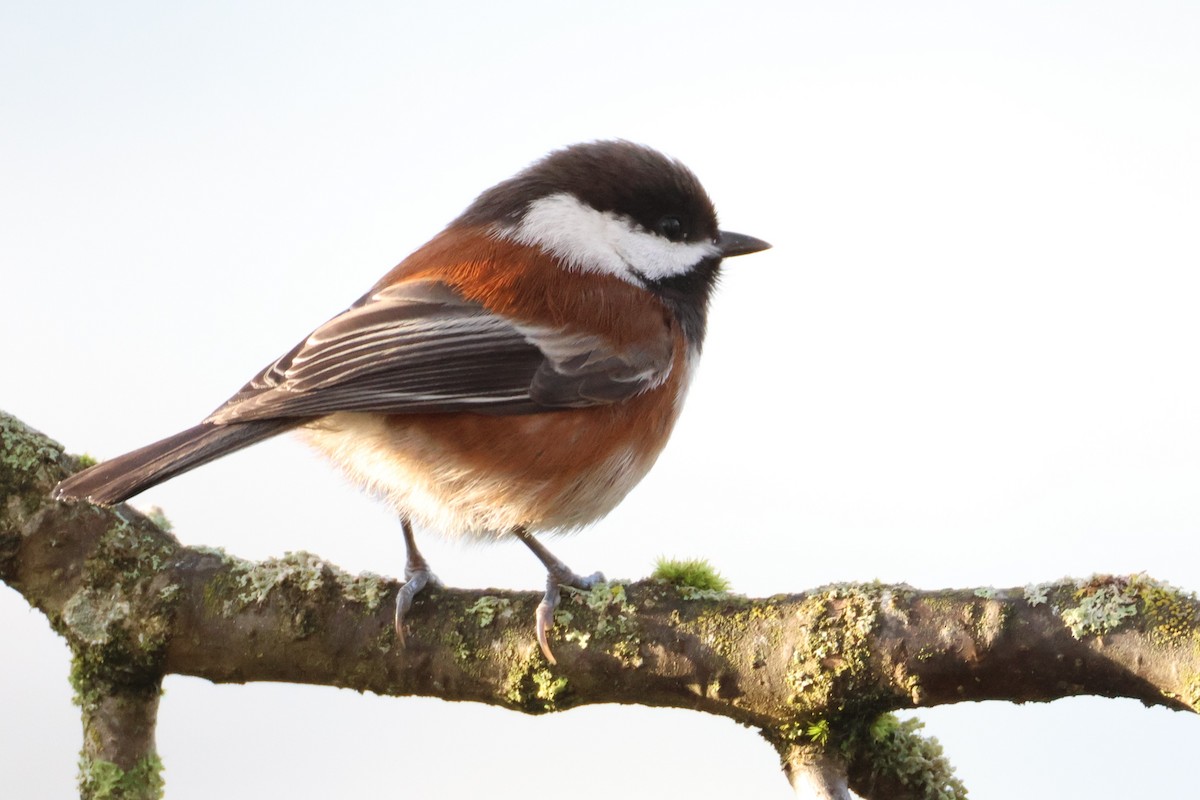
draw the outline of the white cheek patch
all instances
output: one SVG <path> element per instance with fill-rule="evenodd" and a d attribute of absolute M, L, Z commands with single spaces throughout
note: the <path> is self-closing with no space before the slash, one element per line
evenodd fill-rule
<path fill-rule="evenodd" d="M 568 193 L 560 193 L 533 201 L 518 225 L 500 229 L 499 234 L 521 244 L 536 246 L 557 257 L 571 268 L 587 271 L 606 272 L 637 284 L 639 275 L 653 281 L 685 273 L 705 259 L 718 255 L 717 245 L 707 242 L 674 242 L 644 230 L 628 219 L 613 213 L 597 211 Z"/>

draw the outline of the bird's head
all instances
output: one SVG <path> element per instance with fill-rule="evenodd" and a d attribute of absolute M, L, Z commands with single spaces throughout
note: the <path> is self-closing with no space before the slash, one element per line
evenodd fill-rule
<path fill-rule="evenodd" d="M 722 259 L 761 251 L 771 246 L 755 237 L 719 230 L 715 208 L 696 176 L 682 164 L 650 148 L 625 141 L 601 141 L 570 146 L 551 153 L 513 177 L 487 190 L 455 221 L 455 225 L 488 226 L 500 237 L 549 252 L 566 269 L 610 274 L 660 295 L 679 315 L 697 343 L 703 336 L 705 311 Z"/>

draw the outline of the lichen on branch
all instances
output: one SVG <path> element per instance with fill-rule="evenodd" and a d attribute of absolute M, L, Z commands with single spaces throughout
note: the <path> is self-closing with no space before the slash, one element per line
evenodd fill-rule
<path fill-rule="evenodd" d="M 111 509 L 51 501 L 48 494 L 55 483 L 80 465 L 62 447 L 10 417 L 0 413 L 0 577 L 42 612 L 73 649 L 73 675 L 86 730 L 82 783 L 91 796 L 159 771 L 153 744 L 153 715 L 163 674 L 187 674 L 217 682 L 284 681 L 480 702 L 538 715 L 598 702 L 686 708 L 727 717 L 763 732 L 795 775 L 812 765 L 868 796 L 955 797 L 959 790 L 938 747 L 889 712 L 973 700 L 1046 701 L 1079 694 L 1132 697 L 1151 704 L 1194 710 L 1200 700 L 1200 609 L 1195 596 L 1143 576 L 1100 576 L 1019 587 L 923 591 L 905 585 L 841 584 L 759 600 L 731 594 L 714 570 L 699 562 L 664 562 L 655 578 L 565 593 L 553 633 L 559 664 L 546 663 L 532 633 L 539 593 L 430 588 L 419 596 L 408 616 L 409 633 L 403 646 L 395 637 L 392 609 L 398 582 L 372 574 L 350 575 L 317 556 L 301 552 L 253 563 L 211 548 L 184 547 L 154 519 L 123 505 Z"/>

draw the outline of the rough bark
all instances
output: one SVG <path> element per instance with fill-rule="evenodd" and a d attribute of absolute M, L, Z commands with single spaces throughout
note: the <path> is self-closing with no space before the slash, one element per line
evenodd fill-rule
<path fill-rule="evenodd" d="M 651 580 L 567 595 L 553 637 L 559 665 L 547 664 L 534 641 L 532 624 L 538 593 L 431 589 L 420 595 L 410 614 L 407 643 L 401 648 L 392 629 L 392 607 L 398 583 L 372 575 L 352 576 L 308 553 L 253 563 L 210 549 L 184 547 L 152 520 L 123 505 L 111 509 L 49 501 L 51 486 L 79 465 L 52 441 L 0 413 L 0 577 L 44 613 L 74 653 L 73 673 L 86 731 L 81 783 L 84 796 L 154 797 L 160 790 L 152 727 L 163 674 L 195 675 L 216 682 L 287 681 L 493 704 L 529 713 L 546 713 L 592 703 L 621 703 L 685 708 L 726 716 L 757 729 L 776 747 L 792 784 L 810 797 L 843 797 L 847 786 L 865 797 L 956 797 L 964 794 L 936 745 L 886 712 L 972 700 L 1046 701 L 1081 694 L 1131 698 L 1179 709 L 1194 709 L 1200 696 L 1200 639 L 1196 598 L 1143 576 L 1104 577 L 1011 589 L 918 591 L 904 585 L 844 584 L 758 600 Z M 107 796 L 94 789 L 101 781 L 129 788 Z"/>

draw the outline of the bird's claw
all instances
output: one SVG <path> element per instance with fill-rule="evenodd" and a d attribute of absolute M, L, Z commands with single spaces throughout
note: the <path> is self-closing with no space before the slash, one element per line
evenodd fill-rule
<path fill-rule="evenodd" d="M 586 591 L 605 580 L 604 575 L 598 571 L 585 578 L 568 571 L 564 573 L 552 573 L 548 576 L 546 591 L 536 610 L 535 620 L 537 641 L 547 661 L 552 664 L 558 664 L 549 644 L 548 633 L 554 622 L 554 614 L 561 600 L 561 586 Z"/>
<path fill-rule="evenodd" d="M 437 586 L 438 581 L 431 571 L 427 568 L 406 569 L 406 583 L 399 588 L 397 595 L 394 622 L 396 640 L 400 647 L 405 647 L 405 639 L 404 624 L 406 616 L 412 606 L 414 597 L 432 581 Z"/>

